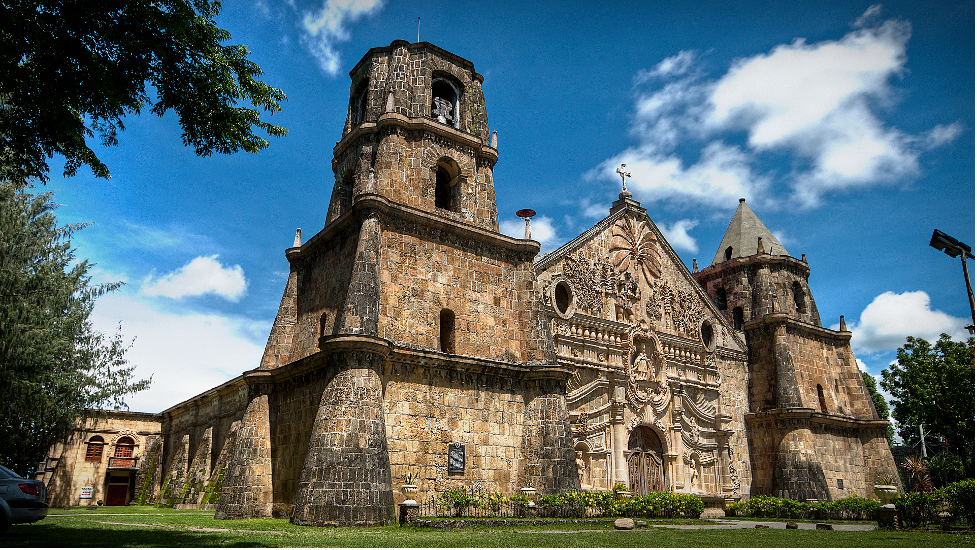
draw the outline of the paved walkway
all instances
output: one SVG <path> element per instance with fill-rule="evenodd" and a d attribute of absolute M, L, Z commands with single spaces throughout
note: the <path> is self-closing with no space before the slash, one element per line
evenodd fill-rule
<path fill-rule="evenodd" d="M 787 521 L 757 521 L 722 519 L 717 519 L 713 525 L 657 525 L 649 524 L 649 526 L 680 529 L 755 529 L 758 524 L 773 529 L 786 529 L 786 525 Z M 838 523 L 824 522 L 832 525 L 833 530 L 840 531 L 873 531 L 878 527 L 874 524 L 864 523 Z M 798 530 L 816 530 L 816 523 L 811 523 L 797 522 Z"/>

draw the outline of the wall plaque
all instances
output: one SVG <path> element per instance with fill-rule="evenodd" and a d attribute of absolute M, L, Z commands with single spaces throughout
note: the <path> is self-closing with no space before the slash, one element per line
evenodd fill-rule
<path fill-rule="evenodd" d="M 93 487 L 81 487 L 80 494 L 80 498 L 83 499 L 91 499 L 92 497 Z"/>
<path fill-rule="evenodd" d="M 463 473 L 465 466 L 465 447 L 462 443 L 454 442 L 449 444 L 448 449 L 448 473 Z"/>

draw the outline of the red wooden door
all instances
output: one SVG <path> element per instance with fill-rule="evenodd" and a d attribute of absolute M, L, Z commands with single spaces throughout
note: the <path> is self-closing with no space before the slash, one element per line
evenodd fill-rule
<path fill-rule="evenodd" d="M 108 506 L 124 506 L 127 504 L 126 499 L 128 491 L 128 485 L 108 485 L 107 491 L 106 504 Z"/>

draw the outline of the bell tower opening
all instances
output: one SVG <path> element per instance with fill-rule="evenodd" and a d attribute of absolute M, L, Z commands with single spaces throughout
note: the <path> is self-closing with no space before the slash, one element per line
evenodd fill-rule
<path fill-rule="evenodd" d="M 432 82 L 431 95 L 432 99 L 431 108 L 431 117 L 440 123 L 459 128 L 460 119 L 459 112 L 459 104 L 460 90 L 458 85 L 450 79 L 443 77 L 435 77 Z"/>
<path fill-rule="evenodd" d="M 435 207 L 441 209 L 456 212 L 460 211 L 460 202 L 459 198 L 460 192 L 458 164 L 453 160 L 449 158 L 443 158 L 436 164 L 435 183 Z"/>
<path fill-rule="evenodd" d="M 449 309 L 442 309 L 440 313 L 439 326 L 440 324 L 440 351 L 451 354 L 455 353 L 455 313 Z"/>

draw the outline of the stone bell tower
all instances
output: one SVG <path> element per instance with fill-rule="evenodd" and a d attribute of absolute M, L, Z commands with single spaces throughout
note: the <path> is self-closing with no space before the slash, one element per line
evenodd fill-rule
<path fill-rule="evenodd" d="M 490 137 L 482 86 L 483 77 L 475 72 L 471 62 L 427 43 L 411 44 L 396 40 L 389 47 L 372 48 L 350 72 L 352 82 L 348 114 L 342 138 L 334 150 L 333 168 L 336 180 L 329 207 L 327 223 L 335 220 L 350 209 L 353 197 L 361 193 L 376 193 L 391 201 L 497 232 L 498 224 L 492 169 L 498 158 L 495 141 Z"/>
<path fill-rule="evenodd" d="M 745 417 L 754 472 L 750 494 L 784 497 L 802 501 L 806 499 L 832 500 L 854 494 L 871 498 L 876 476 L 885 473 L 897 479 L 894 462 L 884 435 L 888 422 L 879 419 L 858 369 L 850 343 L 851 336 L 842 317 L 840 331 L 823 328 L 808 282 L 810 270 L 806 257 L 793 258 L 746 204 L 742 198 L 711 265 L 694 276 L 736 331 L 744 336 L 749 349 L 749 412 Z"/>
<path fill-rule="evenodd" d="M 389 524 L 395 500 L 402 496 L 391 481 L 409 472 L 417 476 L 421 498 L 455 487 L 479 484 L 487 490 L 513 494 L 526 485 L 545 493 L 578 487 L 565 395 L 568 371 L 556 363 L 548 325 L 538 302 L 533 262 L 540 244 L 499 234 L 492 169 L 498 159 L 494 134 L 490 135 L 480 77 L 471 62 L 428 43 L 399 42 L 371 49 L 353 69 L 348 113 L 340 141 L 333 148 L 334 185 L 324 228 L 303 244 L 300 232 L 286 253 L 291 273 L 259 369 L 245 373 L 250 400 L 218 510 L 227 517 L 288 516 L 297 524 L 326 525 Z"/>

